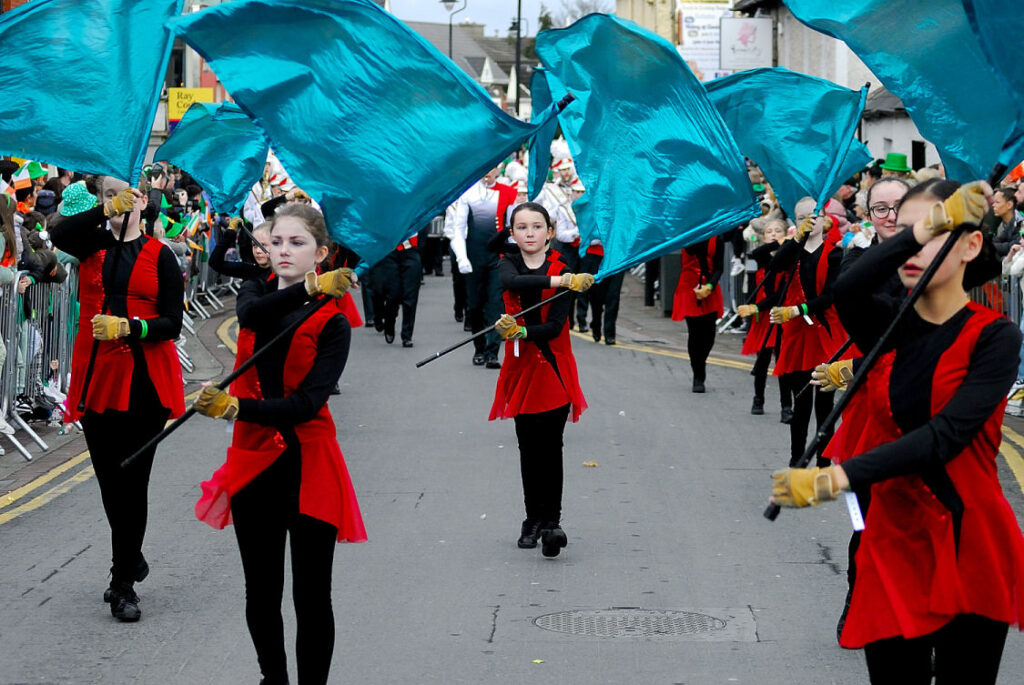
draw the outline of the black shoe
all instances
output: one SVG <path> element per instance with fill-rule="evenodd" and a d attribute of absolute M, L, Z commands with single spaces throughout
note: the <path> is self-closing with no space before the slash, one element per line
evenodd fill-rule
<path fill-rule="evenodd" d="M 591 329 L 592 336 L 595 343 L 599 343 L 601 339 L 601 334 L 599 330 L 595 327 Z"/>
<path fill-rule="evenodd" d="M 542 554 L 546 557 L 554 557 L 558 556 L 562 548 L 567 547 L 567 536 L 558 523 L 551 522 L 542 527 L 541 536 Z"/>
<path fill-rule="evenodd" d="M 286 675 L 282 678 L 262 677 L 260 681 L 260 685 L 289 685 L 289 681 Z"/>
<path fill-rule="evenodd" d="M 341 393 L 339 383 L 336 382 L 331 390 L 329 394 L 332 395 L 340 395 Z"/>
<path fill-rule="evenodd" d="M 788 407 L 782 407 L 780 417 L 780 422 L 784 424 L 790 424 L 793 418 L 793 412 L 792 408 Z"/>
<path fill-rule="evenodd" d="M 755 396 L 752 403 L 751 412 L 752 415 L 764 415 L 764 398 Z"/>
<path fill-rule="evenodd" d="M 478 366 L 482 366 L 487 362 L 485 357 L 482 353 L 474 355 L 472 361 L 473 365 Z"/>
<path fill-rule="evenodd" d="M 585 333 L 589 331 L 590 330 L 587 325 L 586 322 L 579 322 L 578 327 L 579 332 L 581 333 Z"/>
<path fill-rule="evenodd" d="M 467 319 L 464 323 L 463 328 L 464 332 L 473 332 L 472 323 Z"/>
<path fill-rule="evenodd" d="M 517 546 L 521 549 L 532 549 L 537 547 L 540 531 L 541 521 L 537 519 L 532 519 L 528 518 L 523 521 L 521 529 L 521 534 L 517 542 Z"/>
<path fill-rule="evenodd" d="M 112 616 L 123 622 L 137 622 L 141 617 L 141 611 L 139 607 L 139 598 L 132 588 L 131 584 L 119 581 L 111 584 L 110 590 L 110 607 Z"/>
<path fill-rule="evenodd" d="M 464 316 L 463 312 L 459 311 L 455 311 L 454 316 L 456 322 L 463 322 L 464 318 Z"/>
<path fill-rule="evenodd" d="M 607 337 L 606 335 L 605 340 L 605 344 L 608 345 L 615 345 L 617 340 L 613 337 Z"/>
<path fill-rule="evenodd" d="M 706 393 L 705 385 L 705 381 L 702 379 L 694 378 L 692 388 L 692 393 Z"/>
<path fill-rule="evenodd" d="M 501 364 L 498 359 L 494 356 L 488 356 L 485 362 L 486 368 L 491 369 L 501 369 Z"/>
<path fill-rule="evenodd" d="M 412 340 L 404 340 L 406 339 L 402 340 L 402 344 L 403 348 L 412 348 L 413 344 Z"/>
<path fill-rule="evenodd" d="M 374 329 L 378 332 L 383 332 L 385 327 L 384 319 L 375 317 L 373 325 L 374 325 Z"/>
<path fill-rule="evenodd" d="M 384 334 L 385 340 L 387 344 L 392 344 L 395 339 L 395 320 L 386 320 L 384 323 Z"/>

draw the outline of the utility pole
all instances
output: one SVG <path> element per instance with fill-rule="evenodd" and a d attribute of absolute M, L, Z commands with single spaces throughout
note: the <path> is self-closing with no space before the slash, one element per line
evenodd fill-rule
<path fill-rule="evenodd" d="M 516 116 L 520 117 L 521 79 L 521 43 L 522 23 L 521 8 L 522 0 L 518 0 L 517 5 L 516 36 L 516 52 L 515 69 L 516 91 L 515 98 Z"/>

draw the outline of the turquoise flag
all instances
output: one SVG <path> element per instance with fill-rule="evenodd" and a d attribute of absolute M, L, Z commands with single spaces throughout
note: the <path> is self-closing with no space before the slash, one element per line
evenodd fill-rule
<path fill-rule="evenodd" d="M 551 161 L 551 144 L 558 129 L 558 121 L 555 117 L 546 123 L 530 141 L 529 150 L 528 198 L 535 198 L 539 195 L 546 181 Z M 531 78 L 530 88 L 532 105 L 535 111 L 542 112 L 550 109 L 552 102 L 550 89 L 547 83 L 545 70 L 541 67 L 536 67 Z"/>
<path fill-rule="evenodd" d="M 554 112 L 537 113 L 538 124 L 523 123 L 502 112 L 484 91 L 450 60 L 396 18 L 368 0 L 234 0 L 173 21 L 173 29 L 208 61 L 236 102 L 266 133 L 276 154 L 296 183 L 321 203 L 333 239 L 359 254 L 370 266 L 429 223 L 470 186 L 533 135 Z"/>
<path fill-rule="evenodd" d="M 261 178 L 270 147 L 257 126 L 237 105 L 227 102 L 220 105 L 196 102 L 188 109 L 171 136 L 155 153 L 154 160 L 167 160 L 184 169 L 208 192 L 214 208 L 220 213 L 237 214 L 254 184 Z"/>
<path fill-rule="evenodd" d="M 793 217 L 795 204 L 805 196 L 813 197 L 819 210 L 844 181 L 868 165 L 871 158 L 865 146 L 854 138 L 865 103 L 867 88 L 856 91 L 841 87 L 828 81 L 777 67 L 744 71 L 705 83 L 708 94 L 732 133 L 742 153 L 760 166 L 785 211 Z"/>
<path fill-rule="evenodd" d="M 0 16 L 0 53 L 3 64 L 0 74 L 0 153 L 30 158 L 85 173 L 112 175 L 133 184 L 140 177 L 173 41 L 164 23 L 180 13 L 184 0 L 34 0 Z"/>
<path fill-rule="evenodd" d="M 605 252 L 598 279 L 678 248 L 701 241 L 735 227 L 760 214 L 739 148 L 704 90 L 671 43 L 632 23 L 612 16 L 591 13 L 566 29 L 544 31 L 538 35 L 536 50 L 547 71 L 552 98 L 557 101 L 568 91 L 579 100 L 558 116 L 586 192 L 574 205 L 584 247 L 594 238 L 602 240 Z"/>
<path fill-rule="evenodd" d="M 976 34 L 971 29 L 962 0 L 842 0 L 786 0 L 786 5 L 799 20 L 814 29 L 845 42 L 890 91 L 900 98 L 921 134 L 938 148 L 948 177 L 962 182 L 987 178 L 995 163 L 1015 164 L 1021 157 L 1017 133 L 1022 113 L 1010 88 L 991 68 Z M 1014 3 L 1006 3 L 1008 12 Z"/>

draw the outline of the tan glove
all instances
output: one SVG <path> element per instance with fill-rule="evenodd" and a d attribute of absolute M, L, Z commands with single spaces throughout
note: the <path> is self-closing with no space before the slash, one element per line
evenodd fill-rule
<path fill-rule="evenodd" d="M 200 395 L 196 400 L 193 406 L 198 413 L 213 418 L 233 419 L 237 416 L 239 409 L 238 399 L 214 386 L 208 386 L 203 388 Z"/>
<path fill-rule="evenodd" d="M 819 390 L 823 392 L 833 392 L 837 390 L 845 390 L 849 382 L 854 377 L 852 360 L 842 360 L 829 364 L 819 364 L 812 373 L 812 379 L 820 382 Z"/>
<path fill-rule="evenodd" d="M 126 318 L 99 314 L 94 316 L 91 320 L 93 332 L 93 336 L 96 340 L 109 341 L 128 336 L 130 332 L 129 320 Z"/>
<path fill-rule="evenodd" d="M 835 500 L 840 490 L 834 485 L 831 467 L 806 469 L 790 468 L 779 470 L 772 474 L 773 481 L 772 496 L 774 503 L 782 507 L 796 507 L 815 506 L 821 502 Z"/>
<path fill-rule="evenodd" d="M 804 239 L 813 229 L 817 216 L 812 214 L 804 218 L 804 219 L 797 227 L 793 236 L 795 240 L 799 241 Z"/>
<path fill-rule="evenodd" d="M 519 326 L 514 318 L 507 314 L 503 314 L 495 324 L 495 330 L 504 340 L 513 339 L 521 339 L 526 337 L 525 327 Z"/>
<path fill-rule="evenodd" d="M 232 217 L 227 226 L 227 230 L 234 231 L 238 231 L 243 221 L 242 217 Z"/>
<path fill-rule="evenodd" d="M 583 292 L 589 289 L 594 283 L 594 279 L 593 275 L 584 273 L 580 274 L 566 273 L 561 275 L 560 286 L 578 292 Z"/>
<path fill-rule="evenodd" d="M 133 208 L 136 197 L 132 189 L 128 188 L 121 191 L 113 198 L 104 204 L 104 213 L 108 218 L 131 212 Z"/>
<path fill-rule="evenodd" d="M 758 306 L 751 304 L 742 304 L 737 306 L 737 312 L 740 317 L 745 318 L 754 315 L 758 312 Z"/>
<path fill-rule="evenodd" d="M 706 285 L 699 286 L 694 289 L 695 294 L 698 301 L 705 300 L 711 293 L 714 287 L 710 284 L 704 284 Z"/>
<path fill-rule="evenodd" d="M 307 293 L 312 296 L 324 294 L 337 298 L 342 297 L 355 280 L 353 270 L 349 268 L 340 268 L 317 275 L 313 270 L 305 274 L 305 285 Z"/>
<path fill-rule="evenodd" d="M 980 225 L 982 219 L 988 211 L 989 207 L 981 181 L 977 181 L 963 185 L 959 188 L 948 198 L 941 203 L 937 203 L 932 207 L 924 221 L 927 228 L 935 235 L 953 230 L 957 226 L 963 224 Z"/>
<path fill-rule="evenodd" d="M 775 307 L 771 308 L 770 313 L 771 322 L 782 324 L 786 323 L 798 315 L 799 311 L 799 308 L 794 306 L 783 306 L 781 307 Z"/>

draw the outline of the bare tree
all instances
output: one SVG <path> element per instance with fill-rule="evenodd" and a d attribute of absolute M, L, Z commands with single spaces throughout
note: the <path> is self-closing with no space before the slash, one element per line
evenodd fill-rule
<path fill-rule="evenodd" d="M 614 2 L 610 0 L 560 0 L 561 9 L 551 12 L 551 17 L 555 27 L 566 27 L 586 15 L 592 13 L 611 13 L 614 9 Z"/>

